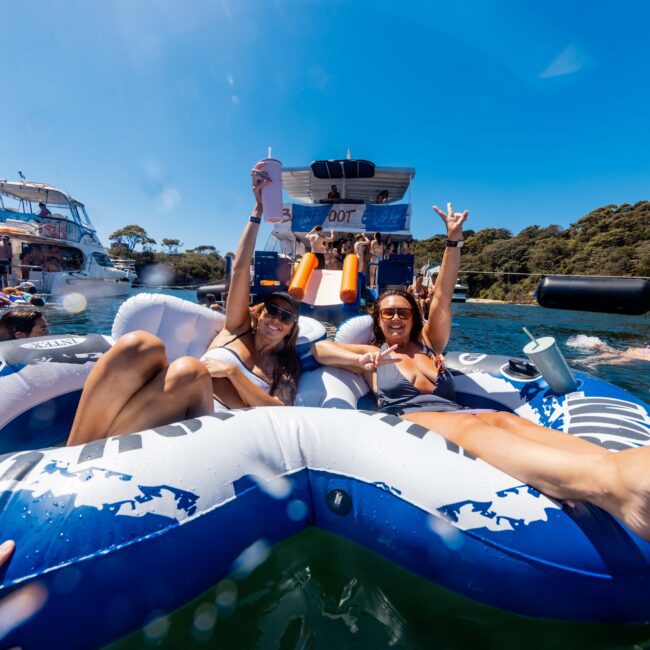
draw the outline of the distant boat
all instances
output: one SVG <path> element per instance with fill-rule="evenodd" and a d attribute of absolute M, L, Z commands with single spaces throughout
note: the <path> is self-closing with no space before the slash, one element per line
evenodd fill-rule
<path fill-rule="evenodd" d="M 17 284 L 27 280 L 35 285 L 38 292 L 60 296 L 71 293 L 81 293 L 88 297 L 107 297 L 127 294 L 136 278 L 135 272 L 131 269 L 115 267 L 98 237 L 83 204 L 63 191 L 44 183 L 0 180 L 0 234 L 9 235 L 13 250 L 12 271 L 9 277 L 10 284 Z M 39 209 L 39 204 L 45 204 L 45 211 Z"/>
<path fill-rule="evenodd" d="M 452 302 L 463 303 L 467 301 L 468 297 L 468 286 L 458 283 L 454 286 L 454 292 L 452 298 Z M 440 272 L 441 264 L 436 265 L 426 265 L 422 270 L 424 277 L 424 283 L 427 287 L 433 280 L 432 276 L 436 275 Z"/>

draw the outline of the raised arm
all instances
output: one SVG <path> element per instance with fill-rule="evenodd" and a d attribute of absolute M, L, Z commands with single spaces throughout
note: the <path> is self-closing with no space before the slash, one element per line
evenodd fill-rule
<path fill-rule="evenodd" d="M 448 245 L 445 250 L 440 271 L 436 281 L 427 321 L 423 329 L 423 336 L 427 344 L 438 353 L 442 353 L 447 344 L 451 332 L 452 316 L 451 303 L 455 285 L 457 281 L 460 262 L 461 248 Z M 454 213 L 452 203 L 448 203 L 447 214 L 434 205 L 433 210 L 445 221 L 448 242 L 462 242 L 462 226 L 469 214 L 467 210 L 461 213 Z"/>
<path fill-rule="evenodd" d="M 232 268 L 226 307 L 226 318 L 224 328 L 229 333 L 238 334 L 245 329 L 250 328 L 250 314 L 249 310 L 250 298 L 250 269 L 261 218 L 263 213 L 261 190 L 271 182 L 267 174 L 256 166 L 251 173 L 253 184 L 252 188 L 255 198 L 255 206 L 241 236 Z"/>

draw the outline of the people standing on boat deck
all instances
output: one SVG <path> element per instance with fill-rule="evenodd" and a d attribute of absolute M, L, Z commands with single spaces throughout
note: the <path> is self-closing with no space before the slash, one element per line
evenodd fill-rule
<path fill-rule="evenodd" d="M 42 219 L 45 218 L 51 217 L 52 215 L 51 211 L 47 208 L 45 203 L 41 202 L 38 203 L 40 210 L 37 216 Z"/>
<path fill-rule="evenodd" d="M 47 321 L 43 313 L 37 310 L 26 308 L 15 308 L 3 314 L 0 320 L 0 340 L 4 341 L 25 338 L 30 338 L 50 335 Z"/>
<path fill-rule="evenodd" d="M 367 247 L 370 243 L 370 241 L 364 233 L 358 233 L 355 238 L 354 248 L 354 252 L 357 257 L 359 262 L 359 266 L 358 271 L 362 273 L 366 273 L 365 256 L 366 251 Z"/>
<path fill-rule="evenodd" d="M 346 238 L 342 245 L 342 253 L 344 257 L 349 254 L 354 254 L 354 233 L 348 233 Z"/>
<path fill-rule="evenodd" d="M 8 235 L 3 235 L 0 241 L 0 286 L 4 286 L 8 285 L 8 278 L 12 271 L 11 264 L 13 256 L 13 251 L 10 239 Z"/>
<path fill-rule="evenodd" d="M 426 317 L 428 305 L 428 291 L 423 282 L 423 273 L 417 273 L 414 284 L 409 286 L 407 290 L 414 298 L 423 317 Z"/>
<path fill-rule="evenodd" d="M 375 201 L 375 203 L 382 204 L 387 202 L 389 198 L 389 191 L 387 190 L 383 190 L 377 194 Z"/>
<path fill-rule="evenodd" d="M 468 452 L 549 496 L 563 500 L 591 502 L 617 517 L 634 532 L 650 540 L 650 447 L 641 447 L 614 453 L 588 441 L 559 431 L 538 426 L 512 413 L 465 409 L 456 402 L 453 376 L 445 367 L 442 353 L 450 337 L 452 320 L 452 298 L 458 275 L 462 242 L 462 227 L 469 212 L 456 213 L 450 203 L 446 213 L 433 206 L 446 224 L 447 244 L 427 321 L 423 320 L 414 297 L 401 289 L 385 291 L 374 304 L 372 313 L 374 341 L 372 345 L 340 344 L 327 340 L 315 343 L 312 349 L 315 359 L 322 364 L 344 368 L 363 375 L 377 397 L 380 412 L 398 416 L 436 432 Z"/>
<path fill-rule="evenodd" d="M 44 261 L 43 254 L 40 244 L 28 244 L 22 249 L 20 256 L 22 276 L 23 280 L 28 280 L 30 275 L 31 268 L 36 267 L 42 267 Z"/>
<path fill-rule="evenodd" d="M 410 244 L 408 240 L 402 240 L 402 242 L 400 242 L 399 250 L 399 254 L 404 255 L 409 255 L 413 254 L 412 251 Z"/>
<path fill-rule="evenodd" d="M 378 265 L 384 256 L 384 245 L 382 242 L 382 237 L 380 232 L 376 232 L 370 244 L 370 250 L 371 256 L 370 261 L 372 265 L 369 268 L 369 286 L 372 288 L 376 286 L 378 271 Z"/>
<path fill-rule="evenodd" d="M 306 235 L 310 245 L 311 252 L 315 254 L 318 260 L 318 268 L 320 269 L 324 268 L 325 263 L 325 259 L 324 255 L 325 251 L 325 245 L 330 242 L 334 242 L 334 234 L 331 229 L 329 239 L 322 234 L 323 229 L 321 225 L 317 225 Z"/>
<path fill-rule="evenodd" d="M 338 247 L 333 243 L 328 243 L 325 254 L 325 269 L 330 270 L 340 270 L 342 267 Z"/>
<path fill-rule="evenodd" d="M 327 197 L 328 199 L 335 200 L 340 199 L 341 197 L 336 185 L 332 185 Z"/>
<path fill-rule="evenodd" d="M 75 445 L 114 435 L 135 432 L 181 420 L 210 414 L 217 410 L 255 406 L 281 406 L 293 403 L 301 367 L 295 347 L 298 334 L 299 302 L 285 291 L 268 294 L 263 303 L 250 310 L 250 267 L 263 210 L 261 192 L 271 181 L 259 162 L 252 171 L 255 206 L 242 234 L 232 268 L 224 325 L 201 360 L 184 356 L 168 364 L 162 340 L 145 331 L 127 333 L 96 363 L 85 384 L 67 445 Z"/>

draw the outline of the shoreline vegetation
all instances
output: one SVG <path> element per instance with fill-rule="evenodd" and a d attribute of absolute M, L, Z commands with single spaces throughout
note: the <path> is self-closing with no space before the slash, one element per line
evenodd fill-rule
<path fill-rule="evenodd" d="M 607 205 L 596 209 L 565 229 L 555 224 L 546 227 L 528 226 L 516 235 L 504 228 L 489 228 L 478 231 L 466 230 L 464 234 L 465 244 L 461 258 L 459 281 L 468 286 L 468 295 L 473 299 L 501 301 L 508 303 L 527 304 L 535 302 L 534 293 L 541 276 L 555 274 L 576 275 L 650 277 L 650 201 L 640 201 L 635 204 Z M 416 269 L 427 263 L 438 263 L 444 252 L 445 236 L 440 235 L 413 243 Z"/>
<path fill-rule="evenodd" d="M 489 228 L 478 231 L 466 230 L 459 281 L 468 286 L 471 301 L 516 304 L 535 304 L 533 292 L 542 276 L 551 274 L 650 277 L 650 201 L 640 201 L 635 204 L 607 205 L 594 210 L 565 229 L 557 225 L 526 227 L 516 235 L 504 228 Z M 153 250 L 158 243 L 139 225 L 128 225 L 109 236 L 112 246 L 109 250 L 110 257 L 133 260 L 140 283 L 148 285 L 185 286 L 205 284 L 223 279 L 228 252 L 223 255 L 212 245 L 203 245 L 180 252 L 183 244 L 179 239 L 161 239 L 162 250 Z M 438 235 L 413 242 L 416 269 L 427 263 L 440 263 L 445 247 L 445 235 Z"/>

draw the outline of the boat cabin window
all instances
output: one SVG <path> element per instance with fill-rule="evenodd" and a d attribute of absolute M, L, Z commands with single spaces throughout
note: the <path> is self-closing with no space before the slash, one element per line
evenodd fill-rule
<path fill-rule="evenodd" d="M 93 262 L 103 267 L 114 267 L 113 263 L 110 259 L 105 253 L 93 252 L 92 255 Z"/>

